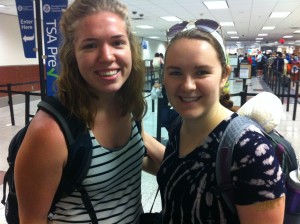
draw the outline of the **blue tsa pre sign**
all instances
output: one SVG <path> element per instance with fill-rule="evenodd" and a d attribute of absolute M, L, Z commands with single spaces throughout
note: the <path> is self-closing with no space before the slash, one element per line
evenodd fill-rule
<path fill-rule="evenodd" d="M 33 4 L 33 0 L 16 0 L 16 4 L 18 16 L 20 27 L 21 34 L 23 45 L 24 53 L 26 58 L 36 58 L 36 54 L 35 47 L 36 49 L 35 36 L 34 17 Z"/>
<path fill-rule="evenodd" d="M 53 95 L 53 82 L 57 79 L 59 70 L 59 60 L 58 56 L 59 38 L 59 21 L 61 17 L 62 11 L 67 7 L 68 1 L 66 0 L 43 0 L 42 3 L 43 17 L 44 39 L 44 46 L 46 58 L 45 62 L 46 68 L 47 93 L 47 95 Z"/>

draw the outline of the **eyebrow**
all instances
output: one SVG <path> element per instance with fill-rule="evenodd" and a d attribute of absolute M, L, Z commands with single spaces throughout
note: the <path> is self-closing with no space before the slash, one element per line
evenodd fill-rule
<path fill-rule="evenodd" d="M 213 67 L 214 66 L 202 65 L 204 66 L 200 65 L 202 66 L 194 66 L 194 69 L 212 69 Z M 174 69 L 181 70 L 181 68 L 180 67 L 171 65 L 172 66 L 168 66 L 167 65 L 166 70 L 170 69 Z"/>
<path fill-rule="evenodd" d="M 116 34 L 118 35 L 114 35 L 109 38 L 112 39 L 116 39 L 126 37 L 124 38 L 128 37 L 124 34 Z M 87 38 L 82 40 L 82 42 L 86 42 L 98 40 L 100 38 L 94 37 L 87 37 Z"/>

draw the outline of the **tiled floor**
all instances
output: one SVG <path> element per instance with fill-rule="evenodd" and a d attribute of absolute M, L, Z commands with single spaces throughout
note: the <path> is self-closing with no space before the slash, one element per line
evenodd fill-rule
<path fill-rule="evenodd" d="M 7 148 L 12 137 L 18 130 L 24 126 L 25 120 L 24 109 L 23 96 L 17 96 L 13 98 L 15 103 L 14 107 L 15 119 L 16 126 L 11 126 L 9 109 L 7 105 L 7 99 L 4 97 L 0 98 L 0 171 L 4 171 L 7 170 L 7 164 L 6 160 L 7 154 Z M 297 109 L 298 113 L 295 121 L 292 120 L 293 105 L 290 104 L 289 112 L 286 111 L 286 103 L 284 103 L 283 108 L 284 111 L 280 125 L 276 129 L 292 143 L 298 155 L 300 155 L 300 108 L 298 104 Z M 143 172 L 142 179 L 142 190 L 143 194 L 142 201 L 145 212 L 149 212 L 157 189 L 157 185 L 155 177 Z M 145 130 L 154 136 L 156 136 L 156 119 L 157 121 L 156 111 L 152 113 L 151 101 L 151 97 L 146 97 L 149 104 L 149 109 L 144 121 Z M 249 83 L 248 90 L 249 93 L 257 93 L 263 90 L 270 91 L 261 81 L 260 79 L 253 77 Z M 242 89 L 242 84 L 241 80 L 231 79 L 230 84 L 231 93 L 239 93 Z M 4 216 L 4 206 L 0 203 L 0 224 L 6 223 Z M 153 209 L 153 212 L 161 210 L 160 201 L 160 196 L 158 196 Z M 37 100 L 31 101 L 31 114 L 34 114 L 36 106 Z M 167 139 L 167 131 L 162 127 L 161 137 L 165 140 Z M 235 103 L 236 107 L 240 105 L 240 97 L 233 97 L 232 99 Z M 0 197 L 2 200 L 2 193 L 3 185 L 0 183 Z"/>

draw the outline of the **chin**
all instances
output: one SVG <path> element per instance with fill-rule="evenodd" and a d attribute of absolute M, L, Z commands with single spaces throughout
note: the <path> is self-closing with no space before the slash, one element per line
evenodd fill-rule
<path fill-rule="evenodd" d="M 199 113 L 188 111 L 190 112 L 186 111 L 184 112 L 179 112 L 180 116 L 185 119 L 195 119 L 199 118 L 202 114 L 202 113 L 197 112 Z"/>

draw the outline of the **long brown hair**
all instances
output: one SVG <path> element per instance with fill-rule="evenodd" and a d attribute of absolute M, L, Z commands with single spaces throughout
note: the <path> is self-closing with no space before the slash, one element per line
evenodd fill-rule
<path fill-rule="evenodd" d="M 74 115 L 85 122 L 87 126 L 92 127 L 94 123 L 94 117 L 97 112 L 97 108 L 93 103 L 93 99 L 97 99 L 97 95 L 92 92 L 85 81 L 81 76 L 75 56 L 74 49 L 74 38 L 77 22 L 87 16 L 104 11 L 112 12 L 120 16 L 125 22 L 130 45 L 132 61 L 132 69 L 128 78 L 117 94 L 117 98 L 121 116 L 131 113 L 134 120 L 141 120 L 146 112 L 146 104 L 143 95 L 143 90 L 145 79 L 145 68 L 141 53 L 141 48 L 137 40 L 131 31 L 131 27 L 128 15 L 128 11 L 126 6 L 115 0 L 75 0 L 66 10 L 62 15 L 60 22 L 61 42 L 59 54 L 60 54 L 60 74 L 57 80 L 57 92 L 60 100 L 70 111 Z"/>

